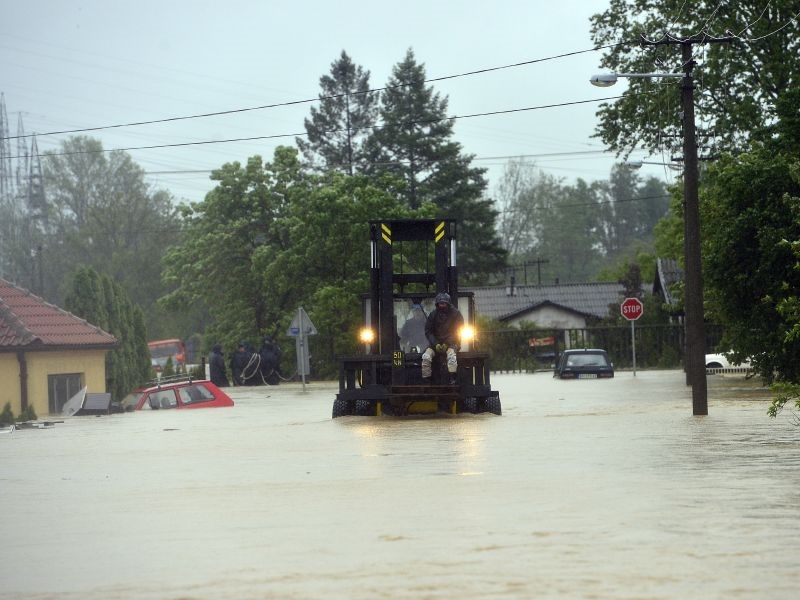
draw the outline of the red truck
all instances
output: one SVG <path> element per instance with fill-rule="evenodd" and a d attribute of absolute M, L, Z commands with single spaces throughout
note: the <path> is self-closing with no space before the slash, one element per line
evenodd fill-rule
<path fill-rule="evenodd" d="M 186 359 L 186 354 L 183 342 L 179 339 L 165 339 L 148 342 L 151 358 L 151 363 L 154 369 L 158 372 L 162 371 L 168 359 L 172 359 L 173 366 L 176 370 L 185 367 Z"/>

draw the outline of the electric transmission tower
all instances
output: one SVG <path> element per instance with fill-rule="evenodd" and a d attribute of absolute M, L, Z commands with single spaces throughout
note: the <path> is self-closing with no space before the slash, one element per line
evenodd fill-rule
<path fill-rule="evenodd" d="M 24 131 L 22 115 L 18 117 L 16 141 L 16 155 L 12 154 L 11 135 L 4 94 L 0 91 L 0 276 L 22 283 L 25 278 L 32 281 L 42 281 L 41 275 L 34 280 L 30 256 L 32 248 L 41 247 L 41 239 L 47 228 L 47 215 L 42 167 L 35 136 L 27 136 Z M 30 148 L 26 141 L 30 137 Z"/>

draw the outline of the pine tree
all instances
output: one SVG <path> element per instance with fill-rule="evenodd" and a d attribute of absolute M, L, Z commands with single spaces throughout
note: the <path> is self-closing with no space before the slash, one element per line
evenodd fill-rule
<path fill-rule="evenodd" d="M 69 311 L 90 323 L 101 328 L 116 337 L 119 346 L 106 354 L 106 387 L 115 400 L 119 400 L 134 387 L 144 381 L 149 373 L 149 351 L 147 347 L 142 310 L 131 302 L 121 285 L 106 275 L 100 276 L 92 267 L 80 267 L 73 275 L 66 296 L 65 305 Z"/>
<path fill-rule="evenodd" d="M 491 275 L 502 271 L 506 255 L 494 230 L 497 214 L 492 201 L 483 196 L 487 186 L 485 170 L 471 166 L 473 156 L 462 153 L 461 145 L 453 140 L 453 120 L 447 118 L 448 101 L 426 85 L 424 64 L 417 64 L 413 51 L 409 49 L 403 61 L 395 65 L 382 97 L 381 113 L 382 126 L 374 131 L 367 144 L 372 161 L 371 172 L 378 174 L 392 174 L 406 182 L 401 194 L 410 208 L 415 211 L 427 203 L 435 205 L 437 215 L 459 219 L 461 268 L 464 284 L 484 281 Z"/>
<path fill-rule="evenodd" d="M 331 64 L 330 75 L 325 75 L 320 78 L 321 91 L 319 108 L 311 107 L 311 119 L 305 119 L 307 140 L 297 137 L 296 141 L 307 162 L 324 170 L 338 170 L 350 175 L 363 170 L 365 162 L 363 144 L 370 133 L 376 119 L 379 94 L 369 91 L 369 72 L 353 62 L 343 49 L 339 58 Z"/>

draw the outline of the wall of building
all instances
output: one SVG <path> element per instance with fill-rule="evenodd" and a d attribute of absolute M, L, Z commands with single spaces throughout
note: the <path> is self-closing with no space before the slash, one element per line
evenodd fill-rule
<path fill-rule="evenodd" d="M 11 408 L 15 415 L 19 414 L 20 395 L 19 390 L 19 366 L 16 353 L 5 353 L 0 353 L 0 412 L 7 403 L 10 403 Z"/>
<path fill-rule="evenodd" d="M 70 350 L 68 351 L 43 351 L 26 353 L 28 377 L 28 401 L 39 417 L 49 415 L 48 390 L 48 376 L 52 375 L 81 373 L 83 385 L 87 386 L 89 392 L 105 392 L 105 350 Z M 19 364 L 15 353 L 9 354 L 0 354 L 0 411 L 6 402 L 10 402 L 12 411 L 18 416 L 21 411 L 21 398 L 19 372 Z"/>
<path fill-rule="evenodd" d="M 571 312 L 565 311 L 553 306 L 543 306 L 511 320 L 506 321 L 507 325 L 518 326 L 522 321 L 533 322 L 540 328 L 569 329 L 586 327 L 586 321 L 584 317 Z"/>

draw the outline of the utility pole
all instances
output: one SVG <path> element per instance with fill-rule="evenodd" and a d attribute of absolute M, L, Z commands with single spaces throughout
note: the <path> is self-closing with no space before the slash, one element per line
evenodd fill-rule
<path fill-rule="evenodd" d="M 684 221 L 685 287 L 684 308 L 685 306 L 687 353 L 687 372 L 692 389 L 693 415 L 707 415 L 707 383 L 705 369 L 705 346 L 706 342 L 704 320 L 702 267 L 700 242 L 699 179 L 693 93 L 694 84 L 691 72 L 694 66 L 691 43 L 681 45 L 685 76 L 681 85 L 684 137 L 683 142 L 684 164 Z"/>
<path fill-rule="evenodd" d="M 684 303 L 685 313 L 687 382 L 692 388 L 693 415 L 708 415 L 707 386 L 705 366 L 705 350 L 706 340 L 704 320 L 702 265 L 701 254 L 699 200 L 699 181 L 694 100 L 694 84 L 692 73 L 695 63 L 692 56 L 692 44 L 698 44 L 731 42 L 733 38 L 713 38 L 703 34 L 683 39 L 676 38 L 670 35 L 659 41 L 651 41 L 642 37 L 642 45 L 681 45 L 684 76 L 681 85 L 681 97 L 683 114 L 684 194 L 684 240 L 685 286 Z"/>

